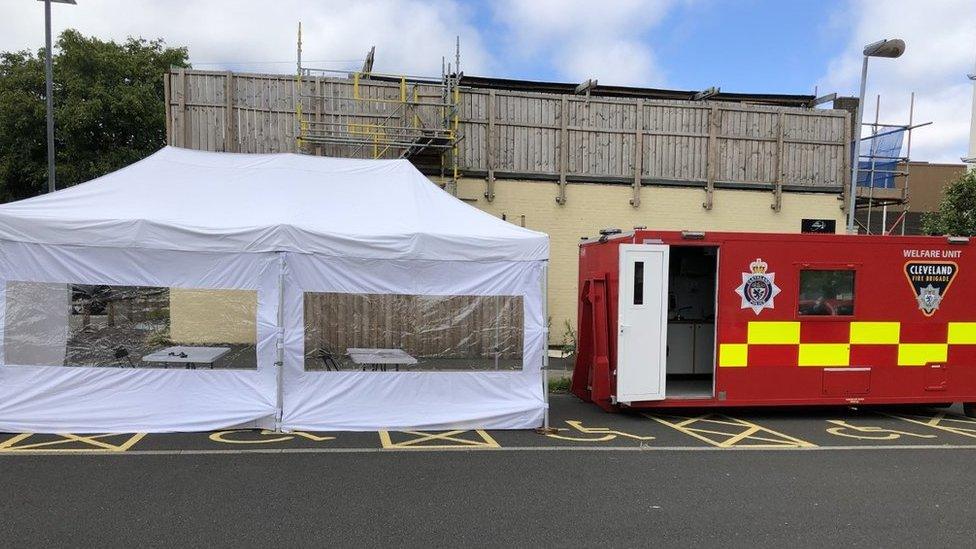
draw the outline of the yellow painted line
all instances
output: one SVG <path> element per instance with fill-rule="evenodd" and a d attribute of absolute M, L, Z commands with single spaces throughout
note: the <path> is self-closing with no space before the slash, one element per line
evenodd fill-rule
<path fill-rule="evenodd" d="M 976 420 L 954 416 L 950 416 L 944 412 L 939 412 L 932 416 L 904 415 L 891 414 L 880 412 L 884 415 L 916 424 L 951 433 L 970 438 L 976 438 Z M 959 424 L 968 425 L 968 427 L 960 427 Z"/>
<path fill-rule="evenodd" d="M 800 322 L 790 321 L 772 321 L 770 322 L 749 322 L 747 329 L 747 344 L 800 344 Z"/>
<path fill-rule="evenodd" d="M 7 440 L 0 443 L 0 451 L 8 449 L 14 446 L 19 442 L 31 436 L 31 433 L 23 433 L 16 435 Z"/>
<path fill-rule="evenodd" d="M 724 343 L 719 345 L 719 367 L 746 367 L 748 356 L 748 344 L 734 344 Z"/>
<path fill-rule="evenodd" d="M 947 358 L 948 344 L 916 343 L 903 343 L 898 345 L 898 353 L 897 364 L 900 366 L 923 366 L 930 362 L 945 362 Z"/>
<path fill-rule="evenodd" d="M 557 434 L 546 434 L 547 437 L 562 440 L 581 442 L 605 442 L 616 439 L 618 437 L 622 437 L 640 441 L 648 441 L 656 439 L 652 436 L 641 436 L 607 428 L 599 427 L 587 427 L 583 426 L 582 422 L 577 420 L 567 420 L 566 423 L 572 428 L 584 434 L 601 435 L 596 438 L 587 438 L 566 436 Z"/>
<path fill-rule="evenodd" d="M 780 446 L 763 447 L 743 445 L 727 448 L 704 446 L 607 445 L 599 446 L 556 445 L 544 446 L 512 446 L 492 448 L 473 448 L 429 449 L 421 447 L 403 449 L 374 447 L 345 448 L 333 447 L 299 448 L 239 447 L 231 448 L 211 449 L 130 450 L 126 452 L 112 453 L 101 451 L 85 450 L 73 455 L 108 457 L 170 456 L 189 457 L 204 455 L 242 455 L 246 454 L 263 455 L 314 454 L 367 454 L 409 452 L 477 451 L 482 452 L 679 452 L 786 452 L 794 451 L 805 452 L 859 452 L 908 450 L 913 451 L 938 450 L 976 450 L 976 444 L 862 444 L 850 445 L 816 446 L 803 448 Z M 22 458 L 26 456 L 50 456 L 50 452 L 28 450 L 21 452 L 0 452 L 0 462 L 6 458 Z"/>
<path fill-rule="evenodd" d="M 850 329 L 849 342 L 852 344 L 898 344 L 900 341 L 900 322 L 859 322 L 855 321 L 850 323 Z"/>
<path fill-rule="evenodd" d="M 394 442 L 389 431 L 378 431 L 383 449 L 405 449 L 409 448 L 428 449 L 445 449 L 468 448 L 474 447 L 479 448 L 495 448 L 500 446 L 486 431 L 480 430 L 470 431 L 479 436 L 480 440 L 465 439 L 458 436 L 470 432 L 466 430 L 457 430 L 441 432 L 397 431 L 395 432 L 415 437 L 404 441 Z M 425 444 L 432 441 L 443 441 L 450 442 L 450 444 Z"/>
<path fill-rule="evenodd" d="M 850 344 L 822 343 L 801 343 L 799 346 L 798 365 L 802 367 L 808 366 L 823 367 L 829 367 L 850 366 Z"/>
<path fill-rule="evenodd" d="M 303 438 L 315 442 L 333 440 L 337 437 L 329 436 L 322 436 L 314 435 L 310 433 L 297 431 L 288 433 L 279 433 L 269 430 L 262 430 L 257 434 L 271 438 L 251 439 L 239 439 L 233 437 L 240 433 L 253 433 L 252 430 L 243 429 L 215 432 L 210 434 L 209 439 L 215 442 L 230 444 L 272 444 L 290 441 L 296 438 Z"/>
<path fill-rule="evenodd" d="M 94 435 L 78 435 L 67 433 L 55 435 L 62 438 L 40 442 L 21 444 L 32 436 L 38 436 L 32 433 L 25 433 L 13 437 L 0 444 L 0 453 L 11 453 L 24 451 L 50 453 L 109 452 L 125 452 L 146 436 L 146 433 L 122 434 L 117 433 Z M 128 436 L 126 440 L 120 444 L 112 444 L 100 438 Z M 53 448 L 74 443 L 80 443 L 90 447 L 74 448 Z"/>
<path fill-rule="evenodd" d="M 835 427 L 829 427 L 825 430 L 832 435 L 863 440 L 894 440 L 906 436 L 931 439 L 938 437 L 935 435 L 929 435 L 903 431 L 874 426 L 859 426 L 851 424 L 841 420 L 825 420 Z"/>
<path fill-rule="evenodd" d="M 680 421 L 669 420 L 664 417 L 645 413 L 644 416 L 692 437 L 716 447 L 723 448 L 745 447 L 752 448 L 811 448 L 817 446 L 811 443 L 748 421 L 719 414 L 706 414 L 689 418 L 684 418 Z M 728 432 L 728 430 L 717 430 L 711 425 L 718 425 L 726 427 L 733 427 L 738 432 Z M 760 442 L 754 445 L 750 442 Z"/>
<path fill-rule="evenodd" d="M 948 344 L 976 344 L 976 322 L 948 322 Z"/>

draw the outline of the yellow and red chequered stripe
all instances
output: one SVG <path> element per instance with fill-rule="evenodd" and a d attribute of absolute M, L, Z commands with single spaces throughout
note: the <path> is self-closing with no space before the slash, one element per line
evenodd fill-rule
<path fill-rule="evenodd" d="M 792 346 L 796 349 L 797 365 L 803 367 L 836 367 L 851 366 L 851 346 L 867 345 L 878 346 L 897 346 L 897 365 L 902 366 L 922 366 L 931 362 L 946 362 L 950 345 L 976 345 L 976 322 L 948 322 L 945 342 L 927 342 L 903 341 L 900 322 L 850 322 L 846 328 L 847 342 L 817 342 L 801 340 L 802 323 L 798 321 L 757 321 L 748 323 L 746 343 L 722 343 L 719 347 L 719 367 L 745 367 L 749 365 L 749 348 L 756 346 Z"/>

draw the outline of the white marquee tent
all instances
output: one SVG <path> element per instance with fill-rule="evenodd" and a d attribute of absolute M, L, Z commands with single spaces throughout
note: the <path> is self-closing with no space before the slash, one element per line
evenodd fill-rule
<path fill-rule="evenodd" d="M 87 432 L 212 430 L 232 426 L 313 430 L 481 428 L 528 428 L 542 425 L 546 407 L 542 370 L 545 357 L 545 282 L 549 237 L 508 223 L 469 206 L 442 191 L 406 161 L 336 159 L 287 154 L 254 155 L 200 152 L 167 147 L 142 161 L 92 181 L 54 193 L 0 206 L 0 432 Z M 380 358 L 352 363 L 345 346 L 370 348 L 377 354 L 402 351 L 417 363 L 385 368 Z M 201 357 L 199 369 L 188 363 L 210 351 L 232 361 L 224 366 Z M 252 318 L 231 321 L 230 309 Z M 117 289 L 119 298 L 104 297 Z"/>

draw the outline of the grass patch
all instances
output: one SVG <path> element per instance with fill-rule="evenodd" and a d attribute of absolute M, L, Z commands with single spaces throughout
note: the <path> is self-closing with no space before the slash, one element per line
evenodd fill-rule
<path fill-rule="evenodd" d="M 560 377 L 558 378 L 550 378 L 548 381 L 548 389 L 550 393 L 564 393 L 569 391 L 571 383 L 571 377 Z"/>

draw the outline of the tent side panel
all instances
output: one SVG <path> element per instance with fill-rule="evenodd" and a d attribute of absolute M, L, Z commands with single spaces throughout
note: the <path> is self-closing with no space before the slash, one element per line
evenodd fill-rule
<path fill-rule="evenodd" d="M 273 427 L 276 411 L 275 341 L 277 336 L 278 284 L 279 264 L 275 254 L 238 254 L 37 245 L 0 241 L 0 338 L 3 360 L 0 364 L 0 432 L 157 432 L 206 430 L 240 426 Z M 171 331 L 171 293 L 190 303 L 195 291 L 209 298 L 212 306 L 216 295 L 230 289 L 231 298 L 220 303 L 224 332 L 251 332 L 249 344 L 224 341 L 195 343 L 193 337 Z M 44 330 L 34 330 L 36 321 L 46 326 Z M 42 318 L 35 313 L 41 309 L 50 311 Z M 117 341 L 129 342 L 116 348 Z"/>
<path fill-rule="evenodd" d="M 545 350 L 545 323 L 543 309 L 543 262 L 491 262 L 337 259 L 304 254 L 286 254 L 285 310 L 291 312 L 285 320 L 285 365 L 283 425 L 287 429 L 362 430 L 397 428 L 529 428 L 541 426 L 546 406 L 540 374 Z M 492 350 L 518 325 L 519 360 L 491 359 Z M 383 359 L 382 353 L 405 354 L 415 361 L 388 367 L 370 362 Z M 310 356 L 309 345 L 323 346 L 330 357 Z M 484 367 L 466 354 L 489 355 Z M 353 356 L 365 345 L 368 358 L 360 360 Z M 459 357 L 441 357 L 444 348 L 457 352 Z M 310 334 L 307 330 L 321 329 L 324 334 Z M 340 343 L 328 346 L 329 337 Z M 314 367 L 322 357 L 323 367 Z"/>

